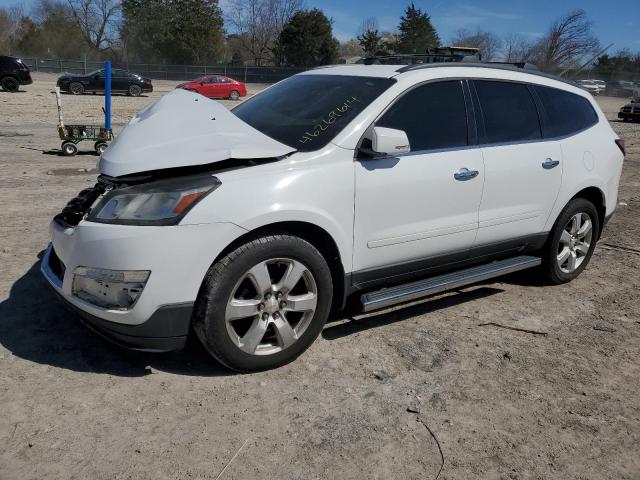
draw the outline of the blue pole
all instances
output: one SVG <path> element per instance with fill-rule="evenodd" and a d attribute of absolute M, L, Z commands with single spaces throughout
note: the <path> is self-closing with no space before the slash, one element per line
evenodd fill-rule
<path fill-rule="evenodd" d="M 111 129 L 111 61 L 105 61 L 105 129 Z"/>

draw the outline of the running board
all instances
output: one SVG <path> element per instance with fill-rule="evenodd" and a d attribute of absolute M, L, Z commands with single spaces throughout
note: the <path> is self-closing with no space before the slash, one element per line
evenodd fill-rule
<path fill-rule="evenodd" d="M 364 313 L 424 297 L 475 283 L 521 270 L 541 265 L 541 258 L 523 255 L 470 268 L 414 282 L 364 294 L 361 297 Z"/>

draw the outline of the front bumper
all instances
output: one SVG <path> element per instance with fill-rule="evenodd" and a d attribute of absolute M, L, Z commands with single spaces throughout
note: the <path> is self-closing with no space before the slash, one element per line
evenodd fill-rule
<path fill-rule="evenodd" d="M 231 223 L 152 227 L 99 224 L 84 221 L 74 228 L 65 228 L 53 220 L 50 227 L 52 242 L 42 260 L 41 271 L 54 290 L 70 308 L 78 313 L 86 324 L 117 343 L 132 348 L 159 351 L 171 350 L 183 347 L 189 328 L 192 308 L 207 271 L 222 249 L 246 231 Z M 85 301 L 72 294 L 73 271 L 80 266 L 118 270 L 150 270 L 151 274 L 140 296 L 130 310 L 120 310 L 104 308 Z M 62 266 L 49 264 L 54 251 Z"/>

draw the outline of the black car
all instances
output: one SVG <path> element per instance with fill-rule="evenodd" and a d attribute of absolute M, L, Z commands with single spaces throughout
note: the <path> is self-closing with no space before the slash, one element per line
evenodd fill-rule
<path fill-rule="evenodd" d="M 638 101 L 634 101 L 623 106 L 620 110 L 618 114 L 618 118 L 622 119 L 624 121 L 640 121 L 640 100 Z"/>
<path fill-rule="evenodd" d="M 99 92 L 104 92 L 105 88 L 105 69 L 100 69 L 85 75 L 66 74 L 58 78 L 57 85 L 63 91 L 78 95 L 88 92 L 94 93 Z M 138 96 L 144 92 L 153 92 L 151 80 L 125 70 L 119 69 L 113 69 L 112 73 L 111 88 L 112 92 L 126 93 L 132 96 Z"/>
<path fill-rule="evenodd" d="M 29 68 L 20 59 L 8 56 L 0 56 L 0 85 L 4 91 L 11 92 L 17 92 L 20 85 L 27 85 L 32 83 L 32 81 Z"/>

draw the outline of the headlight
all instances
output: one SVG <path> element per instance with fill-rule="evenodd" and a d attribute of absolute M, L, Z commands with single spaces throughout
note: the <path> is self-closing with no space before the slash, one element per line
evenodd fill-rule
<path fill-rule="evenodd" d="M 142 292 L 150 275 L 150 271 L 143 270 L 127 271 L 113 270 L 83 267 L 77 267 L 74 271 L 72 290 L 73 295 L 85 301 L 104 308 L 124 310 L 130 309 L 135 303 Z"/>
<path fill-rule="evenodd" d="M 88 216 L 88 220 L 93 222 L 138 225 L 176 225 L 198 201 L 221 185 L 220 181 L 213 175 L 199 175 L 166 180 L 160 180 L 142 184 L 118 188 L 105 195 L 93 209 Z"/>

